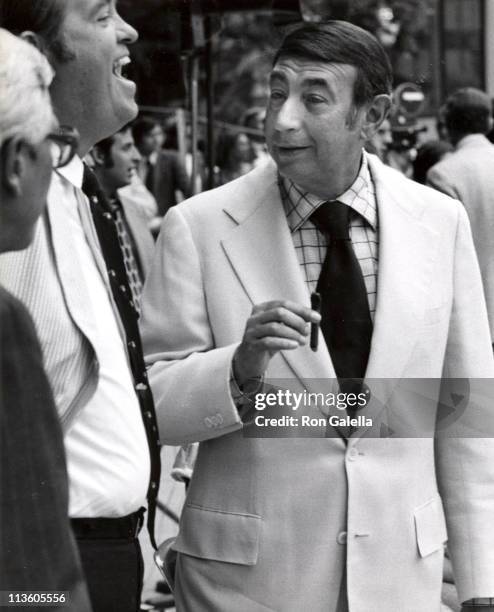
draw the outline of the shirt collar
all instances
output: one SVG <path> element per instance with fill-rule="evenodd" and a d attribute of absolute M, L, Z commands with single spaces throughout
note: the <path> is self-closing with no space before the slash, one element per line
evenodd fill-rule
<path fill-rule="evenodd" d="M 62 176 L 78 189 L 82 188 L 83 181 L 84 167 L 83 163 L 80 157 L 76 155 L 67 165 L 62 167 L 55 171 Z"/>
<path fill-rule="evenodd" d="M 478 133 L 473 133 L 465 136 L 458 141 L 455 148 L 457 149 L 474 144 L 482 144 L 489 143 L 489 141 L 485 135 Z"/>
<path fill-rule="evenodd" d="M 368 164 L 367 155 L 364 150 L 359 172 L 353 184 L 343 193 L 335 199 L 347 205 L 364 218 L 375 231 L 377 228 L 377 212 L 376 201 L 371 184 L 371 178 Z M 297 231 L 309 218 L 312 214 L 325 200 L 302 189 L 289 179 L 279 175 L 279 185 L 281 197 L 291 232 Z"/>

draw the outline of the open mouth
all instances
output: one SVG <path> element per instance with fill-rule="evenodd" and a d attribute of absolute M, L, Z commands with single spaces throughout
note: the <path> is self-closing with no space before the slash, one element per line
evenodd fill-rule
<path fill-rule="evenodd" d="M 130 65 L 131 61 L 129 56 L 125 56 L 113 62 L 113 67 L 112 71 L 115 76 L 122 79 L 128 80 L 127 71 L 127 67 Z"/>

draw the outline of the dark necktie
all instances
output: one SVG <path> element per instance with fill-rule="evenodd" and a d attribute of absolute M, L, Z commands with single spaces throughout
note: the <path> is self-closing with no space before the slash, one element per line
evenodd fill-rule
<path fill-rule="evenodd" d="M 358 391 L 360 381 L 364 378 L 369 356 L 372 331 L 372 326 L 366 289 L 361 268 L 354 251 L 349 234 L 349 218 L 350 208 L 338 201 L 324 202 L 310 217 L 318 229 L 329 237 L 329 242 L 326 257 L 322 267 L 316 290 L 321 294 L 321 327 L 342 391 Z"/>
<path fill-rule="evenodd" d="M 89 199 L 93 219 L 108 273 L 112 295 L 120 316 L 126 334 L 126 346 L 136 394 L 138 399 L 149 448 L 151 470 L 147 495 L 148 505 L 147 523 L 151 541 L 155 549 L 154 523 L 160 475 L 160 446 L 153 398 L 149 386 L 143 355 L 138 324 L 138 315 L 134 305 L 115 221 L 110 204 L 95 174 L 85 165 L 82 189 Z"/>

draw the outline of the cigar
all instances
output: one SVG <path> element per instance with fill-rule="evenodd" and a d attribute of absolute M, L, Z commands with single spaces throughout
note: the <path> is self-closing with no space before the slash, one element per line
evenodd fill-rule
<path fill-rule="evenodd" d="M 310 347 L 313 351 L 317 351 L 318 346 L 319 328 L 319 324 L 315 323 L 311 323 L 310 338 Z M 321 305 L 321 297 L 319 293 L 313 292 L 311 295 L 311 309 L 319 313 L 320 313 Z"/>

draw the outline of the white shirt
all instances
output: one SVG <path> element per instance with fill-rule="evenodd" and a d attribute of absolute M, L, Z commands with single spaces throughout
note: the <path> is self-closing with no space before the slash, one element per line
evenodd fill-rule
<path fill-rule="evenodd" d="M 130 184 L 118 189 L 117 193 L 122 202 L 128 202 L 142 214 L 148 222 L 153 220 L 158 214 L 158 205 L 152 193 L 147 188 L 138 174 L 134 172 Z"/>
<path fill-rule="evenodd" d="M 149 452 L 144 428 L 122 338 L 120 334 L 109 294 L 109 285 L 98 267 L 81 219 L 81 212 L 90 215 L 88 199 L 79 190 L 82 184 L 83 166 L 80 158 L 75 158 L 69 165 L 54 176 L 48 197 L 49 201 L 56 204 L 62 225 L 66 230 L 72 249 L 71 268 L 85 286 L 90 299 L 86 305 L 88 317 L 94 326 L 92 341 L 99 363 L 99 376 L 95 393 L 74 420 L 65 437 L 69 483 L 69 513 L 70 517 L 119 517 L 132 513 L 145 504 L 150 472 Z"/>

